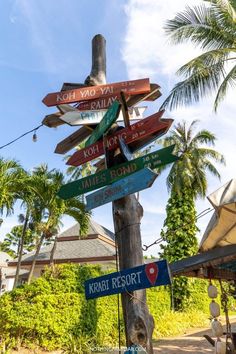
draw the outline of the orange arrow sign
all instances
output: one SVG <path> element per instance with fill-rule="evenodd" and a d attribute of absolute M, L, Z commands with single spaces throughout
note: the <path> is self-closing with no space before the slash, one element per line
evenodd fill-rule
<path fill-rule="evenodd" d="M 119 138 L 124 139 L 124 142 L 130 146 L 133 143 L 148 136 L 151 136 L 154 132 L 156 136 L 158 132 L 161 132 L 168 129 L 174 120 L 168 119 L 160 119 L 165 111 L 160 111 L 126 128 L 120 130 L 116 133 L 107 137 L 107 141 L 106 143 L 108 150 L 116 149 L 119 145 Z M 78 166 L 82 164 L 92 160 L 104 154 L 104 145 L 102 141 L 99 141 L 89 146 L 79 150 L 74 153 L 67 162 L 68 165 Z"/>
<path fill-rule="evenodd" d="M 86 87 L 77 89 L 53 93 L 48 94 L 44 97 L 43 102 L 46 106 L 53 106 L 68 103 L 91 100 L 98 98 L 101 98 L 116 94 L 122 91 L 126 94 L 129 95 L 143 94 L 144 93 L 150 92 L 151 88 L 150 87 L 149 79 L 145 78 L 146 79 L 141 79 L 137 80 L 120 82 L 118 83 L 112 83 L 103 85 L 91 86 Z"/>

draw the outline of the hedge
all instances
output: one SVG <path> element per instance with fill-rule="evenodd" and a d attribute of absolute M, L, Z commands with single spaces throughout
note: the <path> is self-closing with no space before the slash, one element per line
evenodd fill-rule
<path fill-rule="evenodd" d="M 78 341 L 76 345 L 85 346 L 89 341 L 90 345 L 103 346 L 117 346 L 118 339 L 117 316 L 117 295 L 86 301 L 84 294 L 84 281 L 89 278 L 97 277 L 104 274 L 98 266 L 66 264 L 47 269 L 43 276 L 39 278 L 29 285 L 24 285 L 0 297 L 0 343 L 7 343 L 12 345 L 39 346 L 48 350 L 67 348 L 72 345 L 73 339 Z M 147 298 L 150 311 L 154 317 L 156 324 L 154 334 L 155 338 L 179 333 L 192 326 L 199 326 L 207 323 L 209 300 L 207 296 L 207 282 L 193 280 L 192 285 L 193 296 L 188 313 L 173 313 L 170 309 L 170 302 L 169 289 L 165 287 L 152 288 L 147 290 Z M 121 320 L 122 338 L 124 344 L 124 325 Z"/>

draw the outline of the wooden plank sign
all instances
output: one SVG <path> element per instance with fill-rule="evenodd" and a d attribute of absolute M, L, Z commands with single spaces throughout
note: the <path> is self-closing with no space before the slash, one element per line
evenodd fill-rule
<path fill-rule="evenodd" d="M 61 141 L 58 143 L 54 152 L 59 154 L 63 154 L 67 152 L 76 146 L 87 138 L 91 133 L 91 127 L 84 126 L 74 132 L 66 138 Z"/>
<path fill-rule="evenodd" d="M 156 133 L 158 137 L 158 131 L 169 128 L 173 121 L 174 120 L 168 119 L 160 119 L 165 111 L 160 111 L 138 122 L 133 124 L 129 127 L 120 130 L 114 134 L 107 136 L 107 147 L 109 150 L 116 149 L 119 145 L 119 138 L 122 138 L 126 144 L 130 146 L 131 143 L 155 133 Z M 104 154 L 104 147 L 102 141 L 99 141 L 94 144 L 79 150 L 74 153 L 67 162 L 68 165 L 78 166 L 82 164 L 92 160 Z"/>
<path fill-rule="evenodd" d="M 85 293 L 86 299 L 92 299 L 100 297 L 126 292 L 131 292 L 142 289 L 158 286 L 171 284 L 171 277 L 168 264 L 166 260 L 159 261 L 127 269 L 95 278 L 85 281 Z"/>
<path fill-rule="evenodd" d="M 120 93 L 121 89 L 126 95 L 133 95 L 147 93 L 151 91 L 149 79 L 141 79 L 137 80 L 106 84 L 105 85 L 89 86 L 72 90 L 64 91 L 53 93 L 46 95 L 42 101 L 47 107 L 69 103 L 91 100 L 98 98 L 102 98 L 111 95 Z"/>
<path fill-rule="evenodd" d="M 107 111 L 106 109 L 100 110 L 84 111 L 80 111 L 77 109 L 73 110 L 75 111 L 67 112 L 59 117 L 62 120 L 66 123 L 72 126 L 80 125 L 99 124 L 102 119 L 105 115 Z M 144 111 L 145 111 L 147 107 L 143 106 L 144 107 L 131 107 L 128 109 L 129 113 L 130 120 L 138 120 L 143 118 Z M 123 121 L 123 115 L 121 111 L 116 121 Z"/>
<path fill-rule="evenodd" d="M 119 102 L 117 101 L 116 100 L 108 110 L 103 118 L 99 124 L 96 128 L 92 133 L 88 139 L 85 144 L 85 147 L 87 147 L 92 144 L 94 143 L 102 137 L 105 132 L 109 129 L 116 120 L 119 114 L 121 106 Z"/>
<path fill-rule="evenodd" d="M 57 194 L 63 199 L 68 199 L 88 192 L 102 187 L 106 185 L 110 184 L 120 179 L 146 167 L 151 167 L 149 168 L 154 169 L 178 160 L 177 156 L 172 154 L 175 146 L 173 145 L 137 158 L 133 160 L 123 163 L 105 170 L 97 173 L 69 183 L 62 186 Z"/>
<path fill-rule="evenodd" d="M 91 210 L 95 208 L 118 199 L 122 198 L 127 195 L 132 194 L 145 189 L 151 187 L 158 174 L 155 173 L 148 168 L 143 169 L 134 173 L 129 176 L 119 180 L 116 182 L 87 196 L 86 197 L 87 204 L 86 207 L 87 210 Z"/>
<path fill-rule="evenodd" d="M 78 109 L 81 110 L 96 110 L 105 109 L 109 108 L 114 101 L 120 99 L 120 95 L 118 94 L 114 95 L 109 98 L 97 99 L 90 101 L 80 103 Z M 159 92 L 160 87 L 158 84 L 154 84 L 150 83 L 151 89 L 150 93 L 131 96 L 128 96 L 127 101 L 128 108 L 129 107 L 133 106 L 137 104 L 142 101 L 153 101 L 160 97 L 161 95 L 160 90 Z M 60 112 L 56 112 L 55 114 L 49 115 L 45 118 L 42 123 L 47 126 L 50 127 L 56 127 L 63 124 L 63 121 L 58 117 L 59 118 L 54 117 Z"/>

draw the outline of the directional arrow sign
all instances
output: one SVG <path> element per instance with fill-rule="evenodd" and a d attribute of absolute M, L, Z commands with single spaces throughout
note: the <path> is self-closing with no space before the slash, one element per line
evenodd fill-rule
<path fill-rule="evenodd" d="M 59 117 L 62 120 L 66 123 L 72 126 L 79 125 L 81 125 L 98 124 L 106 114 L 107 110 L 100 110 L 84 111 L 80 111 L 77 109 L 74 110 L 69 112 L 67 112 Z M 143 118 L 143 114 L 147 107 L 143 106 L 145 107 L 133 107 L 129 108 L 129 116 L 130 120 L 138 120 Z M 123 121 L 123 115 L 121 111 L 116 121 Z"/>
<path fill-rule="evenodd" d="M 158 175 L 152 171 L 148 167 L 134 173 L 129 176 L 119 180 L 116 182 L 87 196 L 86 197 L 87 204 L 86 209 L 89 210 L 121 198 L 127 195 L 132 194 L 145 189 L 151 187 L 151 186 Z"/>
<path fill-rule="evenodd" d="M 85 293 L 86 299 L 92 299 L 100 297 L 126 292 L 133 292 L 133 291 L 152 287 L 171 284 L 171 277 L 168 264 L 165 259 L 160 261 L 151 263 L 145 265 L 141 265 L 136 267 L 127 269 L 95 278 L 85 281 Z"/>
<path fill-rule="evenodd" d="M 119 102 L 117 101 L 116 100 L 108 110 L 103 118 L 99 124 L 88 139 L 85 144 L 85 147 L 87 147 L 92 144 L 94 143 L 102 137 L 103 135 L 111 126 L 116 120 L 119 114 L 121 106 Z"/>
<path fill-rule="evenodd" d="M 151 90 L 150 86 L 149 79 L 141 79 L 139 80 L 127 81 L 123 82 L 106 84 L 104 85 L 90 86 L 61 92 L 51 93 L 44 97 L 43 102 L 46 106 L 52 106 L 82 101 L 92 100 L 98 98 L 102 98 L 111 95 L 118 94 L 122 90 L 128 95 L 133 95 L 147 93 Z"/>
<path fill-rule="evenodd" d="M 178 160 L 177 156 L 172 154 L 174 147 L 174 145 L 167 147 L 162 149 L 148 154 L 127 162 L 121 164 L 97 173 L 93 175 L 71 182 L 61 187 L 58 194 L 62 199 L 68 199 L 88 192 L 102 187 L 106 185 L 110 184 L 120 179 L 146 167 L 151 167 L 149 168 L 154 169 L 172 162 Z"/>
<path fill-rule="evenodd" d="M 136 141 L 145 137 L 149 136 L 155 132 L 157 139 L 159 131 L 168 130 L 174 120 L 168 119 L 160 119 L 165 111 L 160 111 L 134 124 L 129 127 L 120 130 L 116 133 L 107 137 L 107 147 L 109 150 L 119 148 L 119 138 L 123 139 L 125 143 L 129 145 L 129 147 Z M 92 160 L 104 154 L 104 147 L 102 141 L 98 141 L 90 146 L 79 150 L 75 152 L 67 162 L 68 165 L 78 166 L 82 164 Z"/>
<path fill-rule="evenodd" d="M 97 99 L 90 101 L 80 103 L 78 109 L 81 110 L 96 110 L 105 109 L 109 108 L 114 101 L 120 99 L 120 94 L 116 94 L 118 95 L 114 95 L 108 99 L 108 97 L 101 99 Z M 159 92 L 160 87 L 158 84 L 154 84 L 150 83 L 151 89 L 150 93 L 136 95 L 127 97 L 127 103 L 128 107 L 134 106 L 136 104 L 142 101 L 153 101 L 160 97 L 161 95 L 160 90 Z M 46 116 L 44 120 L 43 119 L 43 124 L 49 127 L 56 127 L 64 123 L 63 122 L 60 118 L 55 116 L 59 113 L 59 117 L 60 116 L 59 112 L 54 113 L 54 114 Z"/>

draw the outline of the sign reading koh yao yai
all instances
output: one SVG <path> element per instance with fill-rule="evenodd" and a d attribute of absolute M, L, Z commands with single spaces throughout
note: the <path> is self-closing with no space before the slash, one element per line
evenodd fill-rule
<path fill-rule="evenodd" d="M 85 281 L 85 291 L 86 299 L 91 299 L 104 296 L 111 295 L 128 291 L 129 292 L 156 286 L 167 285 L 171 283 L 171 278 L 169 268 L 166 260 L 155 262 L 144 265 L 138 266 L 134 268 L 127 269 L 96 278 Z"/>

